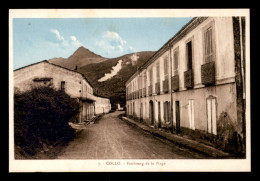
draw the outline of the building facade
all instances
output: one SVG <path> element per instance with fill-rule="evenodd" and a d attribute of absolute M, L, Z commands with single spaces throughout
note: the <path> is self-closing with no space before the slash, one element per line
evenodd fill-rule
<path fill-rule="evenodd" d="M 99 97 L 95 97 L 95 102 L 94 104 L 95 108 L 95 112 L 96 116 L 98 114 L 108 113 L 111 109 L 111 107 L 110 100 L 106 98 Z"/>
<path fill-rule="evenodd" d="M 126 83 L 126 100 L 127 116 L 133 118 L 137 119 L 148 125 L 158 128 L 165 129 L 177 134 L 183 133 L 192 134 L 198 133 L 204 137 L 208 137 L 211 141 L 219 143 L 223 149 L 229 149 L 228 146 L 234 139 L 237 144 L 230 149 L 237 149 L 238 152 L 244 152 L 245 148 L 245 73 L 245 19 L 240 17 L 195 17 L 186 25 L 172 38 L 166 43 L 146 62 L 139 69 Z"/>
<path fill-rule="evenodd" d="M 93 87 L 84 75 L 76 71 L 70 70 L 54 64 L 50 63 L 47 61 L 44 61 L 37 63 L 24 67 L 18 69 L 14 71 L 14 91 L 24 92 L 29 90 L 37 86 L 46 86 L 51 85 L 54 89 L 58 90 L 62 90 L 66 92 L 70 97 L 78 100 L 80 104 L 80 111 L 79 118 L 78 122 L 81 122 L 92 119 L 95 114 L 100 114 L 100 109 L 105 109 L 104 113 L 109 112 L 110 103 L 109 99 L 101 98 L 93 95 Z"/>

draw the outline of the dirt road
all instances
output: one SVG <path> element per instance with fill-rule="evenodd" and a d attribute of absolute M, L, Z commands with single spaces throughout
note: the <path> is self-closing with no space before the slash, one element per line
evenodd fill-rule
<path fill-rule="evenodd" d="M 86 129 L 81 131 L 78 137 L 59 153 L 56 159 L 178 159 L 207 158 L 203 155 L 201 155 L 185 149 L 180 148 L 172 143 L 162 140 L 148 133 L 146 133 L 129 125 L 117 117 L 124 112 L 115 112 L 108 114 L 104 115 L 98 122 L 94 124 L 88 125 Z"/>

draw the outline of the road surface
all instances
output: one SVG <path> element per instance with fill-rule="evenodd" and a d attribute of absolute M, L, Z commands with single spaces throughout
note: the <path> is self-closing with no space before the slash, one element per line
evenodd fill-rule
<path fill-rule="evenodd" d="M 118 115 L 124 113 L 117 110 L 117 112 L 110 113 L 103 116 L 97 123 L 93 124 L 87 125 L 86 129 L 82 130 L 79 135 L 64 148 L 60 152 L 55 159 L 188 159 L 209 158 L 205 156 L 191 151 L 186 149 L 181 148 L 167 141 L 161 139 L 143 131 L 139 129 L 133 127 L 127 123 L 122 120 L 118 118 Z"/>

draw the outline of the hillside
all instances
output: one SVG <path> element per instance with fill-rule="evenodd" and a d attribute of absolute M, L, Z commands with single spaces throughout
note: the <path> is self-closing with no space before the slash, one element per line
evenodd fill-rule
<path fill-rule="evenodd" d="M 155 52 L 139 52 L 137 53 L 129 54 L 116 58 L 110 59 L 106 61 L 100 63 L 94 64 L 90 64 L 86 66 L 81 67 L 78 71 L 84 74 L 85 74 L 87 78 L 88 78 L 95 88 L 97 94 L 101 96 L 110 98 L 111 99 L 111 103 L 115 103 L 117 102 L 121 104 L 121 105 L 125 105 L 125 84 L 128 79 L 132 76 L 137 69 L 139 67 L 151 57 L 154 53 Z M 112 68 L 113 67 L 117 65 L 120 60 L 122 60 L 121 68 L 116 75 L 115 74 L 112 78 L 105 80 L 107 81 L 99 82 L 98 80 L 103 77 L 106 73 L 110 73 Z M 133 56 L 135 57 L 139 57 L 136 62 L 132 60 Z"/>
<path fill-rule="evenodd" d="M 97 55 L 83 47 L 80 47 L 74 54 L 67 59 L 62 58 L 54 59 L 49 60 L 50 62 L 67 68 L 74 69 L 77 64 L 78 68 L 78 71 L 86 76 L 91 83 L 94 87 L 94 92 L 98 95 L 104 97 L 110 98 L 112 106 L 115 106 L 116 103 L 120 103 L 121 105 L 125 105 L 125 84 L 128 79 L 132 76 L 137 69 L 139 67 L 151 57 L 155 52 L 150 51 L 144 52 L 140 52 L 129 54 L 124 55 L 120 57 L 110 59 L 106 59 L 98 55 Z"/>

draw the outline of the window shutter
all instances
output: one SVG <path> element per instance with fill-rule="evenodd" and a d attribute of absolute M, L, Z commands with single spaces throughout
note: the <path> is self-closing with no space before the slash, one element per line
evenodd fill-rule
<path fill-rule="evenodd" d="M 213 61 L 213 48 L 212 33 L 212 27 L 211 27 L 207 29 L 204 34 L 204 42 L 205 48 L 204 48 L 205 63 L 207 63 L 211 61 Z"/>
<path fill-rule="evenodd" d="M 178 73 L 178 51 L 175 51 L 174 56 L 174 75 L 177 75 Z"/>
<path fill-rule="evenodd" d="M 187 66 L 188 70 L 191 69 L 192 69 L 192 41 L 189 41 L 186 45 L 187 53 L 186 51 L 187 55 Z"/>
<path fill-rule="evenodd" d="M 213 52 L 212 39 L 212 30 L 210 27 L 209 32 L 209 61 L 213 61 Z"/>
<path fill-rule="evenodd" d="M 65 81 L 61 81 L 61 90 L 64 91 L 65 91 Z"/>
<path fill-rule="evenodd" d="M 166 57 L 164 60 L 164 69 L 165 81 L 167 79 L 168 75 L 168 60 Z"/>
<path fill-rule="evenodd" d="M 150 85 L 152 85 L 153 80 L 152 76 L 153 78 L 152 73 L 152 69 L 151 67 L 150 74 Z"/>
<path fill-rule="evenodd" d="M 144 81 L 143 84 L 145 88 L 146 86 L 146 71 L 144 74 L 143 81 Z"/>
<path fill-rule="evenodd" d="M 157 82 L 160 82 L 160 72 L 159 63 L 157 63 Z"/>

